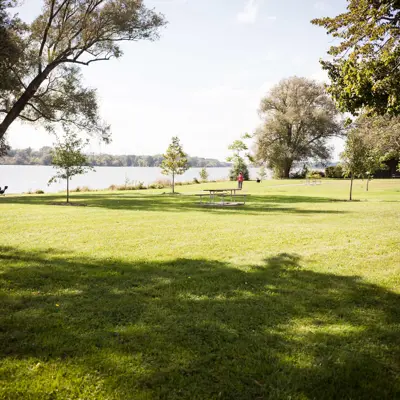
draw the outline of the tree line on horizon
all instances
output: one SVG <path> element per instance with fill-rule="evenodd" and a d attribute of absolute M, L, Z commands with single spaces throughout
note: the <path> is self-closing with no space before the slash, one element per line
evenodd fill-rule
<path fill-rule="evenodd" d="M 88 164 L 92 166 L 125 167 L 161 167 L 163 156 L 162 154 L 150 155 L 121 155 L 99 154 L 87 154 Z M 49 146 L 45 146 L 37 150 L 31 148 L 19 149 L 10 149 L 4 157 L 0 158 L 0 165 L 35 165 L 52 166 L 54 148 Z M 188 160 L 189 166 L 195 168 L 212 167 L 229 167 L 231 164 L 227 162 L 223 162 L 216 159 L 197 157 L 192 157 L 188 156 Z"/>

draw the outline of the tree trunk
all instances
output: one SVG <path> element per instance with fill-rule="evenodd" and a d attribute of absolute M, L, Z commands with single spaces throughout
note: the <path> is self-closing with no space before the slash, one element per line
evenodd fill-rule
<path fill-rule="evenodd" d="M 175 183 L 175 173 L 173 173 L 172 176 L 172 191 L 173 195 L 175 193 L 174 189 Z"/>
<path fill-rule="evenodd" d="M 58 64 L 49 64 L 43 71 L 43 72 L 36 76 L 28 86 L 21 96 L 19 98 L 8 112 L 4 119 L 0 124 L 0 139 L 3 138 L 11 124 L 17 119 L 27 104 L 32 98 L 34 96 L 41 85 L 51 72 Z"/>
<path fill-rule="evenodd" d="M 289 179 L 290 175 L 290 172 L 292 167 L 293 161 L 289 159 L 287 159 L 284 163 L 284 165 L 282 169 L 282 178 Z"/>
<path fill-rule="evenodd" d="M 69 203 L 69 176 L 67 176 L 67 203 Z"/>
<path fill-rule="evenodd" d="M 367 178 L 367 182 L 366 189 L 367 193 L 369 190 L 369 178 Z"/>
<path fill-rule="evenodd" d="M 353 174 L 351 174 L 351 180 L 350 191 L 350 195 L 349 200 L 352 201 L 352 196 L 353 180 Z"/>

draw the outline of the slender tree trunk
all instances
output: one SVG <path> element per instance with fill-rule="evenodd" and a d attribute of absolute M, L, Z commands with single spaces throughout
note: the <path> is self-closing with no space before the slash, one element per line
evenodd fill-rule
<path fill-rule="evenodd" d="M 353 185 L 353 181 L 354 177 L 353 179 L 353 174 L 351 174 L 351 180 L 350 191 L 350 195 L 349 200 L 352 201 L 352 193 Z"/>
<path fill-rule="evenodd" d="M 67 176 L 67 203 L 69 203 L 69 176 Z"/>
<path fill-rule="evenodd" d="M 173 171 L 172 178 L 172 191 L 173 195 L 175 193 L 174 189 L 175 183 L 175 174 Z"/>
<path fill-rule="evenodd" d="M 40 86 L 45 80 L 51 72 L 58 64 L 49 64 L 43 71 L 43 72 L 36 76 L 28 86 L 6 115 L 4 119 L 0 124 L 0 139 L 3 138 L 11 124 L 17 119 L 27 104 L 32 98 L 36 93 Z"/>
<path fill-rule="evenodd" d="M 367 182 L 366 189 L 367 193 L 369 190 L 369 178 L 367 178 Z"/>

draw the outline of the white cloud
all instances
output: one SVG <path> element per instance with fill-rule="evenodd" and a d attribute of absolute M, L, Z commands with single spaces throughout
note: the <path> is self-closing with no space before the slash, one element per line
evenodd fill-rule
<path fill-rule="evenodd" d="M 251 24 L 255 23 L 258 15 L 259 8 L 259 4 L 258 0 L 246 0 L 243 11 L 239 12 L 237 15 L 237 21 L 240 23 L 247 24 Z"/>

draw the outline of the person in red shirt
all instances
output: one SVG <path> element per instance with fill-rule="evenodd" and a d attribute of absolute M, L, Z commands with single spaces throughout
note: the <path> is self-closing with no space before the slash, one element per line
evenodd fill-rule
<path fill-rule="evenodd" d="M 237 179 L 238 181 L 238 188 L 241 189 L 242 189 L 243 185 L 244 177 L 242 172 L 240 172 Z"/>

